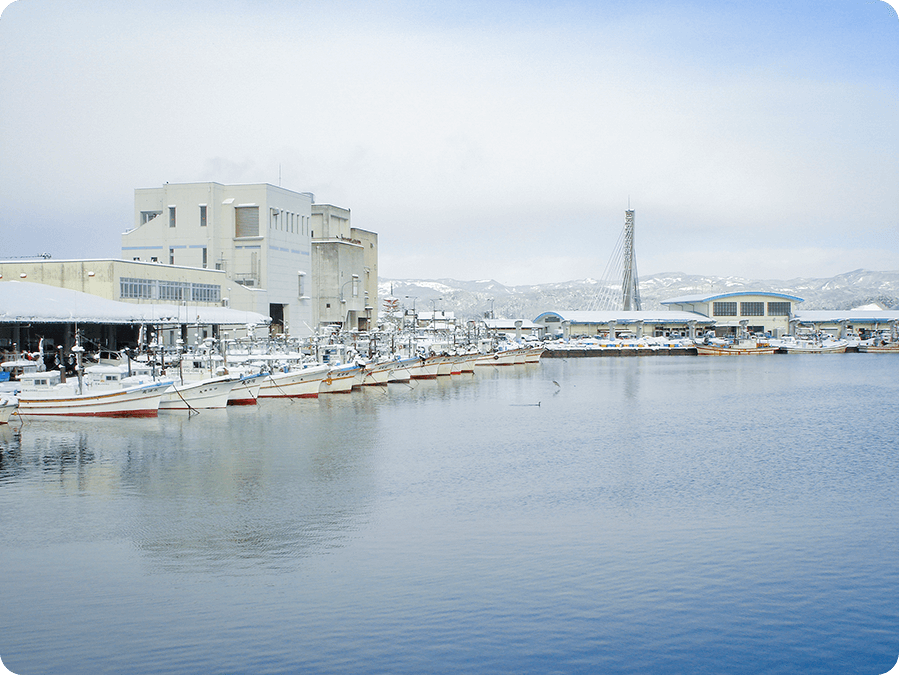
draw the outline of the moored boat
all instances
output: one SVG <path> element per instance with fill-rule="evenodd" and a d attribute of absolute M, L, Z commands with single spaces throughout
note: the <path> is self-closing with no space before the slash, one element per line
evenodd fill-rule
<path fill-rule="evenodd" d="M 698 355 L 727 356 L 752 355 L 763 354 L 774 354 L 777 348 L 775 345 L 753 339 L 741 339 L 731 342 L 718 344 L 714 343 L 698 343 L 696 346 Z"/>
<path fill-rule="evenodd" d="M 59 371 L 48 371 L 21 376 L 20 380 L 22 388 L 18 395 L 18 414 L 23 416 L 36 415 L 128 417 L 157 417 L 162 394 L 172 385 L 171 381 L 136 384 L 132 386 L 97 384 L 88 379 L 80 384 L 76 381 L 61 382 Z"/>
<path fill-rule="evenodd" d="M 0 395 L 0 424 L 8 424 L 10 417 L 18 410 L 18 400 L 13 394 L 8 394 L 4 395 Z"/>
<path fill-rule="evenodd" d="M 228 398 L 227 405 L 252 405 L 256 404 L 263 381 L 267 377 L 265 374 L 255 373 L 256 374 L 241 375 L 231 392 Z"/>
<path fill-rule="evenodd" d="M 161 399 L 159 407 L 161 411 L 201 409 L 214 409 L 225 408 L 228 404 L 228 399 L 238 379 L 231 376 L 223 376 L 199 380 L 174 383 L 165 391 Z"/>
<path fill-rule="evenodd" d="M 321 383 L 328 375 L 332 368 L 328 365 L 318 364 L 281 372 L 272 373 L 263 378 L 258 394 L 259 398 L 315 398 L 319 395 Z"/>
<path fill-rule="evenodd" d="M 860 344 L 858 347 L 858 351 L 864 353 L 900 353 L 900 342 L 884 342 L 879 344 Z"/>
<path fill-rule="evenodd" d="M 796 354 L 821 354 L 842 353 L 846 352 L 849 343 L 845 340 L 821 340 L 783 339 L 777 347 L 777 351 L 781 353 Z"/>
<path fill-rule="evenodd" d="M 332 367 L 325 376 L 319 383 L 319 394 L 338 393 L 347 393 L 351 392 L 363 367 L 356 363 Z"/>

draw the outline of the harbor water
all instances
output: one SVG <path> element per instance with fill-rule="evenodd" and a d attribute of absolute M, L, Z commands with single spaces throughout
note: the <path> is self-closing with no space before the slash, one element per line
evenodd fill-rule
<path fill-rule="evenodd" d="M 126 420 L 30 419 L 0 429 L 0 660 L 17 675 L 101 673 L 884 673 L 898 658 L 898 359 L 893 355 L 720 357 L 671 356 L 591 359 L 546 359 L 535 365 L 477 368 L 474 373 L 303 400 L 263 400 L 260 405 Z"/>

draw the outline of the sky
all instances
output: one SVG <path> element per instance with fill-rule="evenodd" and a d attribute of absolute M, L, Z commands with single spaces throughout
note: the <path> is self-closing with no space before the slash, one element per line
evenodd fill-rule
<path fill-rule="evenodd" d="M 178 182 L 267 183 L 315 195 L 315 201 L 351 209 L 351 225 L 378 233 L 381 278 L 494 279 L 509 286 L 602 277 L 624 226 L 624 211 L 634 209 L 638 274 L 673 272 L 766 279 L 827 277 L 856 269 L 899 269 L 898 12 L 881 0 L 648 1 L 458 0 L 427 1 L 151 0 L 145 2 L 46 0 L 15 0 L 0 15 L 0 259 L 49 253 L 54 259 L 121 257 L 121 233 L 133 226 L 134 189 Z"/>

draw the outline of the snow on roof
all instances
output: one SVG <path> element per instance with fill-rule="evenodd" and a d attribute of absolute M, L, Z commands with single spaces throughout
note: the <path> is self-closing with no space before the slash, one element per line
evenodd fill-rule
<path fill-rule="evenodd" d="M 862 311 L 858 309 L 851 310 L 813 310 L 799 311 L 794 314 L 793 318 L 801 322 L 824 323 L 824 322 L 837 323 L 844 321 L 851 323 L 884 323 L 892 321 L 898 321 L 900 314 L 897 310 L 884 310 Z"/>
<path fill-rule="evenodd" d="M 138 304 L 115 301 L 82 292 L 37 283 L 16 281 L 0 281 L 0 323 L 75 323 L 130 324 L 151 323 L 239 325 L 254 324 L 269 324 L 270 318 L 258 313 L 221 307 L 210 307 L 159 303 L 151 304 Z"/>
<path fill-rule="evenodd" d="M 534 322 L 540 322 L 548 316 L 556 316 L 562 321 L 573 323 L 588 324 L 592 323 L 607 324 L 614 321 L 620 324 L 641 322 L 650 323 L 674 323 L 681 324 L 693 321 L 706 324 L 714 324 L 715 320 L 697 313 L 666 310 L 654 311 L 570 311 L 563 310 L 558 312 L 544 312 L 536 318 Z"/>
<path fill-rule="evenodd" d="M 722 293 L 689 295 L 661 301 L 662 305 L 677 304 L 690 304 L 714 301 L 722 298 L 742 296 L 765 296 L 782 298 L 798 302 L 804 302 L 803 298 L 782 293 L 765 291 L 739 291 L 735 292 Z"/>
<path fill-rule="evenodd" d="M 500 319 L 484 319 L 484 323 L 490 328 L 495 329 L 514 329 L 517 321 L 521 321 L 521 328 L 528 330 L 536 328 L 543 328 L 543 324 L 537 324 L 529 320 L 519 319 L 512 319 L 502 318 Z"/>

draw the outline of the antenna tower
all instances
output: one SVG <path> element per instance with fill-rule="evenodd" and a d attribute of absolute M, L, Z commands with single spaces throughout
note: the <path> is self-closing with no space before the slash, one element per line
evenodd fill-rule
<path fill-rule="evenodd" d="M 628 209 L 625 213 L 625 221 L 623 267 L 623 282 L 622 287 L 623 303 L 622 310 L 627 311 L 641 311 L 641 304 L 638 283 L 638 278 L 634 244 L 634 210 Z"/>
<path fill-rule="evenodd" d="M 634 242 L 634 210 L 629 208 L 625 213 L 625 226 L 618 240 L 601 279 L 599 292 L 588 309 L 594 311 L 598 310 L 615 311 L 641 311 L 638 276 Z"/>

